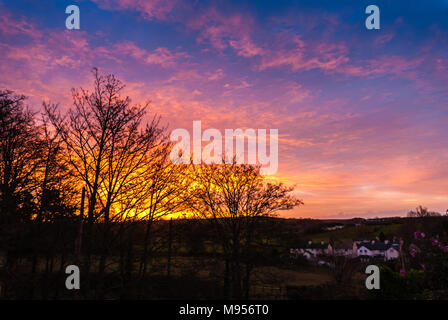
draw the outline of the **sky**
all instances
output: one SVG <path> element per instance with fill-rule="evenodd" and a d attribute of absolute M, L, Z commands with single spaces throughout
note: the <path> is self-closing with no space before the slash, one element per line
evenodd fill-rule
<path fill-rule="evenodd" d="M 202 120 L 202 129 L 215 128 L 223 131 L 228 128 L 279 129 L 279 168 L 273 179 L 296 186 L 295 193 L 305 204 L 293 210 L 279 213 L 285 217 L 337 218 L 399 216 L 420 205 L 443 213 L 448 207 L 448 0 L 416 1 L 354 1 L 350 0 L 312 1 L 244 1 L 121 0 L 47 1 L 0 0 L 0 86 L 27 95 L 30 107 L 39 112 L 43 100 L 58 103 L 63 109 L 71 106 L 70 88 L 92 86 L 91 68 L 98 67 L 102 73 L 113 73 L 126 84 L 125 92 L 136 104 L 150 100 L 150 115 L 158 114 L 168 129 L 183 128 L 191 131 L 193 120 Z M 376 4 L 380 10 L 380 30 L 368 30 L 365 26 L 366 6 Z M 73 4 L 80 8 L 80 30 L 67 30 L 65 7 Z"/>

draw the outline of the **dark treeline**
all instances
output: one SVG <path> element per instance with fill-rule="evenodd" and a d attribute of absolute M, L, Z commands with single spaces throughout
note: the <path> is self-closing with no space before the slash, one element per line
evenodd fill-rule
<path fill-rule="evenodd" d="M 33 113 L 26 104 L 26 97 L 7 90 L 0 91 L 0 298 L 48 299 L 185 298 L 250 298 L 253 269 L 259 261 L 259 251 L 266 247 L 269 236 L 275 234 L 275 220 L 266 219 L 280 210 L 290 209 L 302 203 L 290 194 L 293 189 L 282 184 L 266 182 L 256 166 L 233 164 L 189 165 L 172 163 L 170 156 L 172 145 L 158 117 L 154 116 L 148 123 L 147 105 L 135 105 L 121 93 L 124 86 L 114 75 L 102 75 L 94 68 L 92 89 L 72 89 L 73 105 L 64 107 L 48 102 L 43 103 L 42 113 Z M 81 289 L 68 291 L 65 287 L 65 267 L 73 263 L 81 269 Z M 207 272 L 206 282 L 200 272 Z"/>

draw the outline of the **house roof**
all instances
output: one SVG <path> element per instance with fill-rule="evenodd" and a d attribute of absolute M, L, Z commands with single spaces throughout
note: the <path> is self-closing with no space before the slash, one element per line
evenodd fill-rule
<path fill-rule="evenodd" d="M 396 250 L 397 250 L 396 244 L 390 244 L 392 243 L 387 244 L 380 242 L 376 242 L 374 243 L 369 243 L 363 244 L 359 247 L 364 247 L 372 251 L 374 250 L 385 251 L 392 247 L 393 248 Z"/>

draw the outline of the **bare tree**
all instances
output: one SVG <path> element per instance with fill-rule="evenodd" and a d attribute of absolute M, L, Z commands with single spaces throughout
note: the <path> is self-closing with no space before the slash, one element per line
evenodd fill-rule
<path fill-rule="evenodd" d="M 41 165 L 36 175 L 36 192 L 35 196 L 36 208 L 33 221 L 30 225 L 31 238 L 34 239 L 31 245 L 33 249 L 31 264 L 32 275 L 35 276 L 39 260 L 39 254 L 45 247 L 46 258 L 47 274 L 53 267 L 55 258 L 59 253 L 60 261 L 59 271 L 63 271 L 66 254 L 67 239 L 70 240 L 70 234 L 66 229 L 64 233 L 62 229 L 68 227 L 68 223 L 74 215 L 75 201 L 75 197 L 77 189 L 76 184 L 71 178 L 62 153 L 61 142 L 57 134 L 49 126 L 48 120 L 45 116 L 42 118 L 41 133 Z M 52 232 L 44 232 L 49 226 L 53 226 Z"/>
<path fill-rule="evenodd" d="M 148 264 L 148 257 L 151 253 L 151 230 L 153 223 L 171 215 L 171 218 L 182 214 L 186 207 L 186 203 L 189 198 L 187 192 L 191 180 L 187 175 L 188 166 L 172 163 L 169 157 L 171 146 L 169 143 L 159 155 L 155 162 L 148 166 L 149 169 L 141 178 L 146 181 L 145 188 L 141 189 L 139 196 L 143 199 L 140 206 L 140 214 L 141 220 L 145 221 L 145 235 L 143 245 L 143 251 L 139 271 L 140 275 L 144 277 L 146 273 Z"/>
<path fill-rule="evenodd" d="M 5 222 L 20 219 L 18 210 L 24 203 L 24 199 L 26 195 L 35 192 L 36 188 L 36 183 L 35 176 L 42 163 L 41 158 L 41 144 L 39 132 L 39 128 L 35 123 L 34 116 L 24 104 L 25 96 L 15 94 L 7 89 L 0 92 L 0 200 L 0 219 Z M 21 213 L 25 213 L 22 209 Z"/>
<path fill-rule="evenodd" d="M 143 123 L 148 103 L 142 106 L 132 105 L 129 97 L 122 97 L 121 92 L 125 85 L 113 75 L 100 75 L 97 69 L 93 69 L 94 81 L 93 92 L 81 88 L 72 90 L 73 106 L 63 117 L 47 104 L 46 111 L 49 118 L 61 138 L 67 162 L 74 176 L 80 184 L 86 187 L 88 200 L 87 251 L 87 258 L 86 269 L 90 267 L 90 254 L 92 243 L 92 227 L 95 221 L 100 223 L 102 237 L 100 241 L 101 253 L 99 264 L 99 274 L 103 274 L 105 269 L 107 252 L 111 239 L 111 223 L 115 221 L 122 221 L 128 218 L 135 219 L 136 211 L 144 199 L 138 196 L 147 183 L 141 178 L 147 171 L 152 158 L 164 147 L 165 136 L 163 128 L 159 128 L 159 119 L 155 117 L 145 125 Z"/>
<path fill-rule="evenodd" d="M 433 212 L 428 210 L 427 208 L 420 205 L 421 206 L 417 207 L 415 211 L 411 210 L 413 211 L 408 212 L 408 217 L 418 218 L 431 217 L 436 217 L 441 216 L 441 214 L 437 212 Z"/>
<path fill-rule="evenodd" d="M 204 218 L 213 223 L 224 253 L 225 264 L 224 287 L 225 297 L 241 299 L 244 295 L 248 298 L 250 282 L 250 276 L 253 266 L 251 262 L 254 253 L 253 248 L 253 236 L 260 218 L 272 216 L 279 210 L 287 210 L 303 203 L 292 195 L 293 187 L 288 187 L 280 183 L 268 183 L 261 174 L 258 166 L 235 164 L 237 163 L 226 164 L 217 164 L 193 166 L 194 182 L 193 186 L 190 190 L 191 199 L 189 203 L 191 212 L 197 217 Z"/>
<path fill-rule="evenodd" d="M 1 90 L 0 95 L 0 245 L 6 253 L 6 264 L 10 269 L 15 266 L 19 252 L 22 247 L 22 242 L 28 234 L 27 224 L 33 217 L 37 209 L 36 192 L 38 184 L 36 179 L 42 163 L 42 148 L 40 137 L 40 129 L 34 120 L 34 116 L 25 104 L 26 96 L 18 95 L 8 90 Z"/>

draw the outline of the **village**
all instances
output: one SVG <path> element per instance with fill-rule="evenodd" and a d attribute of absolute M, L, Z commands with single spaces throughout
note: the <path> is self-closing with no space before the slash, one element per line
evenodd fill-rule
<path fill-rule="evenodd" d="M 326 258 L 337 256 L 351 259 L 360 258 L 362 262 L 367 262 L 371 260 L 378 260 L 387 261 L 399 258 L 400 255 L 402 242 L 395 238 L 391 240 L 385 240 L 381 241 L 377 236 L 375 239 L 366 239 L 362 238 L 356 239 L 351 242 L 333 241 L 327 243 L 322 241 L 318 242 L 309 241 L 305 244 L 296 246 L 290 249 L 290 254 L 291 258 L 295 258 L 302 256 L 312 263 L 323 265 L 327 264 Z"/>

